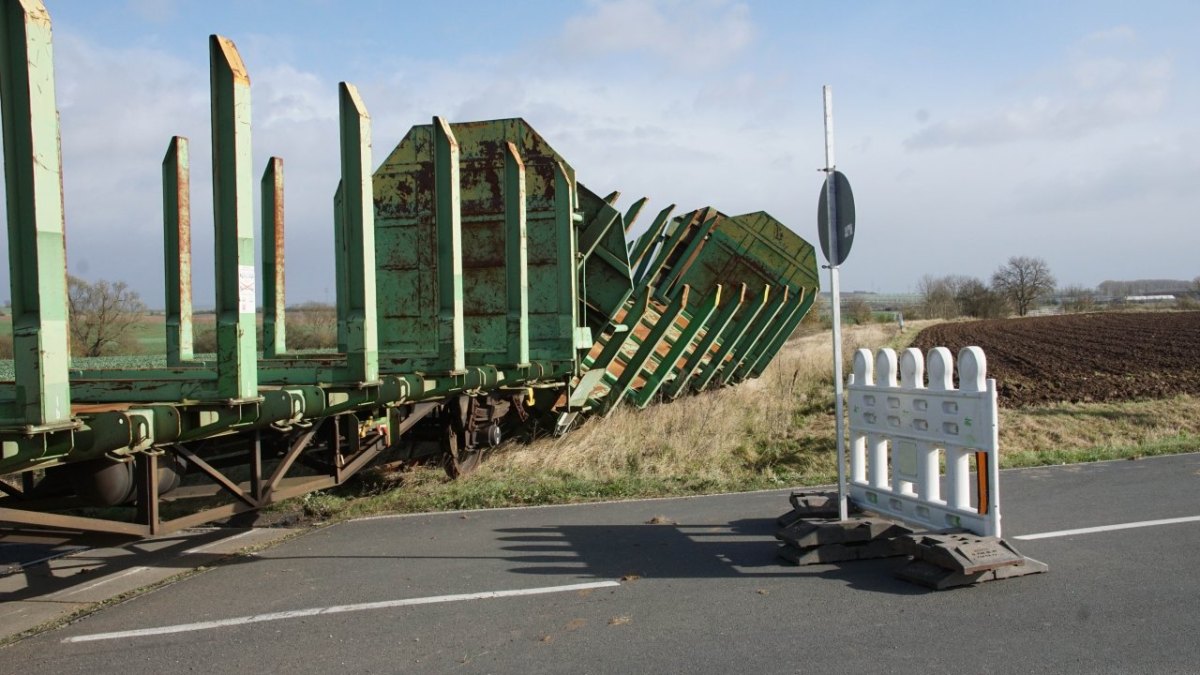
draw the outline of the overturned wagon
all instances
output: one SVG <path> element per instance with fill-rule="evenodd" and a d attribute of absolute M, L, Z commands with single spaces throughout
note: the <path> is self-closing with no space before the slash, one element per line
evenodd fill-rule
<path fill-rule="evenodd" d="M 180 136 L 171 140 L 163 164 L 168 353 L 163 367 L 132 370 L 70 370 L 68 349 L 62 197 L 48 14 L 38 3 L 6 0 L 1 68 L 16 381 L 0 385 L 1 521 L 146 534 L 185 527 L 340 483 L 378 458 L 442 456 L 452 473 L 469 469 L 511 430 L 536 418 L 564 433 L 580 415 L 606 413 L 624 402 L 639 406 L 757 377 L 809 309 L 818 287 L 813 247 L 764 212 L 731 217 L 707 207 L 677 215 L 668 206 L 633 243 L 626 239 L 647 200 L 619 212 L 616 193 L 601 197 L 577 181 L 575 169 L 522 119 L 448 124 L 443 118 L 413 128 L 372 174 L 369 115 L 352 84 L 339 85 L 342 177 L 333 201 L 338 339 L 337 353 L 290 352 L 284 330 L 282 160 L 272 157 L 262 178 L 262 265 L 254 260 L 248 74 L 232 41 L 211 37 L 217 354 L 203 358 L 192 351 L 188 145 Z M 170 495 L 225 494 L 227 503 L 164 521 L 158 506 L 186 473 L 209 479 Z M 133 522 L 99 521 L 54 511 L 84 502 L 135 505 Z M 256 284 L 262 279 L 263 345 L 256 344 Z"/>

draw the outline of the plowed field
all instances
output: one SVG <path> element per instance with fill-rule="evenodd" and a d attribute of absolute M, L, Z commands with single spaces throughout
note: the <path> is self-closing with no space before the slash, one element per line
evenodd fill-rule
<path fill-rule="evenodd" d="M 996 379 L 1000 406 L 1019 407 L 1055 402 L 1083 402 L 1165 398 L 1179 394 L 1200 395 L 1200 312 L 1189 312 L 1085 314 L 941 324 L 922 330 L 912 345 L 925 351 L 936 346 L 947 346 L 955 355 L 963 346 L 982 346 L 987 358 L 988 376 Z"/>

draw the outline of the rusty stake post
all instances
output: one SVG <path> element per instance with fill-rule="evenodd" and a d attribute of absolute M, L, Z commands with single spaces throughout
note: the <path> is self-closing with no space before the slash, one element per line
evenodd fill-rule
<path fill-rule="evenodd" d="M 253 185 L 251 173 L 250 80 L 243 62 L 234 44 L 228 39 L 213 34 L 210 38 L 211 92 L 215 237 L 216 302 L 218 365 L 218 395 L 224 399 L 239 400 L 257 397 L 256 312 L 253 219 Z"/>
<path fill-rule="evenodd" d="M 284 224 L 284 189 L 283 160 L 278 157 L 270 157 L 260 183 L 263 240 L 262 245 L 263 277 L 263 358 L 274 358 L 286 353 L 286 314 Z"/>
<path fill-rule="evenodd" d="M 164 227 L 166 344 L 167 365 L 172 367 L 179 366 L 193 358 L 192 274 L 191 243 L 189 146 L 187 138 L 177 136 L 172 138 L 162 164 Z"/>
<path fill-rule="evenodd" d="M 71 405 L 68 378 L 68 310 L 59 128 L 55 97 L 50 17 L 41 2 L 6 2 L 0 10 L 0 71 L 6 187 L 13 344 L 16 392 L 15 409 L 5 416 L 33 427 L 70 425 Z"/>
<path fill-rule="evenodd" d="M 373 188 L 371 173 L 370 118 L 356 88 L 343 81 L 339 86 L 341 154 L 344 222 L 343 243 L 345 247 L 346 303 L 347 316 L 346 335 L 347 376 L 350 380 L 364 383 L 378 381 L 378 343 L 376 313 L 374 214 Z"/>

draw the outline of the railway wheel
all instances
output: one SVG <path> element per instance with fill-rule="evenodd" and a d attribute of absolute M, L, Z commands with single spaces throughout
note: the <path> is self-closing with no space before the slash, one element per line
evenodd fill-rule
<path fill-rule="evenodd" d="M 465 396 L 459 397 L 445 406 L 443 434 L 444 465 L 448 475 L 455 478 L 469 474 L 478 468 L 488 450 L 497 446 L 503 439 L 501 421 L 511 408 L 506 399 L 484 395 L 475 397 Z"/>

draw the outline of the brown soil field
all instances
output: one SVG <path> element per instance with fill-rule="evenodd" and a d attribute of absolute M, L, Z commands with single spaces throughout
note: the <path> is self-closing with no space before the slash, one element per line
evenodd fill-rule
<path fill-rule="evenodd" d="M 1000 406 L 1013 408 L 1058 402 L 1092 402 L 1166 398 L 1181 394 L 1200 395 L 1200 311 L 1085 314 L 939 324 L 923 330 L 911 345 L 924 351 L 937 346 L 948 347 L 955 355 L 963 346 L 981 346 L 987 358 L 988 377 L 996 379 Z"/>

